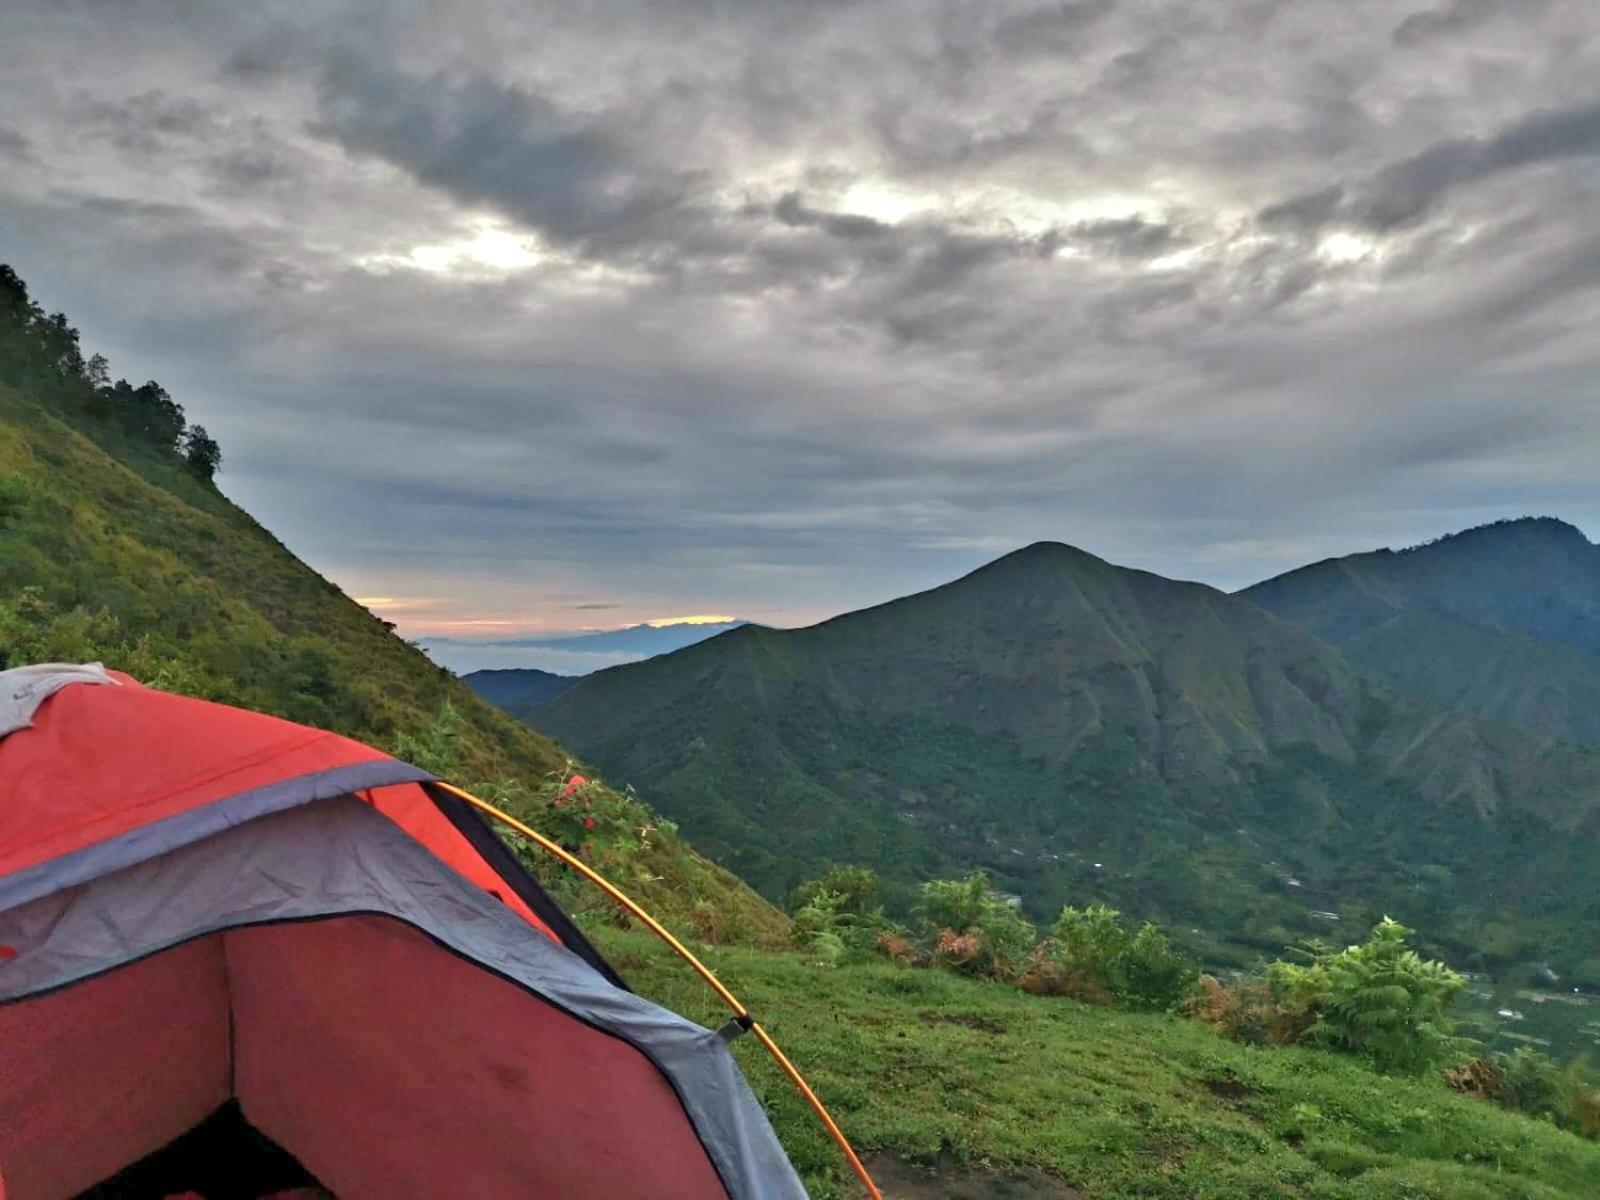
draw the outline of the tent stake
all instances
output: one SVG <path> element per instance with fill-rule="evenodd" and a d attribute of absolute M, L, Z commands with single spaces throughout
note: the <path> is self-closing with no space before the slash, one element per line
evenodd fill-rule
<path fill-rule="evenodd" d="M 873 1200 L 883 1200 L 883 1196 L 843 1132 L 799 1071 L 760 1024 L 753 1020 L 747 1007 L 685 946 L 640 905 L 587 864 L 558 844 L 492 804 L 448 783 L 440 781 L 433 784 L 515 831 L 582 875 L 649 929 L 687 963 L 733 1012 L 741 1024 L 748 1021 L 749 1030 L 769 1053 L 822 1123 Z"/>

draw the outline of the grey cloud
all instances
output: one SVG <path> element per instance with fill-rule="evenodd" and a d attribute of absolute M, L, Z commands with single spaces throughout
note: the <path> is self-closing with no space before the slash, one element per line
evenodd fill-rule
<path fill-rule="evenodd" d="M 214 114 L 195 98 L 170 95 L 158 88 L 114 102 L 108 102 L 86 95 L 81 97 L 76 109 L 77 125 L 89 136 L 104 138 L 128 154 L 150 154 L 158 152 L 173 140 L 197 140 L 214 133 Z"/>
<path fill-rule="evenodd" d="M 1346 189 L 1336 184 L 1266 206 L 1258 215 L 1260 221 L 1267 226 L 1284 225 L 1294 227 L 1314 228 L 1331 223 L 1341 214 L 1346 198 Z"/>
<path fill-rule="evenodd" d="M 310 65 L 314 60 L 314 44 L 302 31 L 287 23 L 272 22 L 244 37 L 221 63 L 219 69 L 222 74 L 248 82 L 263 81 Z"/>
<path fill-rule="evenodd" d="M 26 163 L 34 160 L 31 144 L 28 138 L 21 133 L 4 125 L 0 125 L 0 157 L 5 157 L 17 162 Z"/>
<path fill-rule="evenodd" d="M 1264 224 L 1285 224 L 1311 228 L 1344 222 L 1379 232 L 1397 230 L 1425 218 L 1452 190 L 1531 165 L 1600 156 L 1600 101 L 1534 112 L 1486 137 L 1458 138 L 1441 142 L 1383 168 L 1357 185 L 1333 185 L 1270 205 L 1259 213 Z"/>
<path fill-rule="evenodd" d="M 1441 143 L 1377 173 L 1367 194 L 1358 201 L 1352 215 L 1361 223 L 1380 230 L 1408 223 L 1423 215 L 1451 189 L 1503 172 L 1543 162 L 1600 155 L 1600 101 L 1579 106 L 1535 113 L 1485 139 L 1468 138 Z"/>
<path fill-rule="evenodd" d="M 848 239 L 883 237 L 891 227 L 875 219 L 851 214 L 832 213 L 808 207 L 797 192 L 792 191 L 783 195 L 773 207 L 773 215 L 783 224 L 793 227 L 816 227 L 833 236 Z"/>
<path fill-rule="evenodd" d="M 1421 46 L 1438 38 L 1447 37 L 1474 29 L 1502 15 L 1511 16 L 1519 20 L 1537 18 L 1548 5 L 1543 0 L 1451 0 L 1441 6 L 1412 13 L 1396 26 L 1392 35 L 1395 45 L 1408 48 Z"/>
<path fill-rule="evenodd" d="M 531 90 L 480 78 L 454 80 L 438 74 L 423 79 L 372 63 L 358 53 L 332 54 L 323 68 L 316 131 L 355 153 L 377 156 L 466 201 L 496 206 L 558 242 L 582 243 L 599 238 L 636 242 L 671 216 L 690 208 L 698 174 L 664 166 L 652 169 L 632 153 L 621 134 L 602 115 L 572 113 Z"/>
<path fill-rule="evenodd" d="M 993 38 L 998 46 L 1013 53 L 1062 53 L 1078 47 L 1080 32 L 1107 15 L 1113 8 L 1114 0 L 1069 0 L 1007 17 L 996 25 Z"/>
<path fill-rule="evenodd" d="M 1186 239 L 1168 224 L 1148 221 L 1139 216 L 1126 218 L 1104 219 L 1076 224 L 1067 231 L 1067 237 L 1098 246 L 1105 246 L 1117 255 L 1132 258 L 1147 258 L 1160 256 L 1184 244 Z"/>

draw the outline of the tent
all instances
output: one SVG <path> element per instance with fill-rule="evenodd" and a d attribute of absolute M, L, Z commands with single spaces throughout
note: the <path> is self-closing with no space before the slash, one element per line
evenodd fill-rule
<path fill-rule="evenodd" d="M 342 1198 L 622 1198 L 783 1200 L 806 1193 L 727 1047 L 739 1025 L 714 1033 L 634 995 L 460 794 L 419 769 L 352 740 L 263 715 L 165 693 L 97 668 L 49 667 L 0 674 L 0 1200 L 258 1197 L 313 1186 Z"/>

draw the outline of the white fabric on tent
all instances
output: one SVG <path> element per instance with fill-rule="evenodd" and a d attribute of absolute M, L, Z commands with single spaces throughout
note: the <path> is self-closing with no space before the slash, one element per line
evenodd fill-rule
<path fill-rule="evenodd" d="M 86 664 L 46 663 L 0 671 L 0 738 L 32 725 L 35 712 L 44 700 L 65 686 L 76 683 L 117 685 L 118 681 L 109 674 L 100 662 Z"/>

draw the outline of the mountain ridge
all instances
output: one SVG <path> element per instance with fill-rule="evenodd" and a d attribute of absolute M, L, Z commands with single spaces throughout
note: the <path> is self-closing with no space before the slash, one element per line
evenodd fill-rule
<path fill-rule="evenodd" d="M 864 861 L 899 881 L 983 864 L 1044 914 L 1054 902 L 1099 896 L 1176 921 L 1208 921 L 1225 941 L 1286 941 L 1321 931 L 1304 906 L 1279 902 L 1290 875 L 1324 902 L 1409 903 L 1423 867 L 1494 877 L 1451 892 L 1474 917 L 1443 935 L 1468 945 L 1473 922 L 1532 882 L 1525 864 L 1506 849 L 1508 828 L 1553 847 L 1567 842 L 1572 871 L 1599 861 L 1600 759 L 1552 740 L 1419 701 L 1354 666 L 1326 641 L 1238 596 L 1116 565 L 1063 542 L 1024 546 L 950 583 L 797 630 L 743 629 L 660 658 L 598 672 L 527 716 L 651 798 L 707 848 L 774 895 L 828 861 Z M 1342 879 L 1359 879 L 1360 896 L 1338 895 Z M 1523 949 L 1544 952 L 1539 935 L 1529 933 Z"/>
<path fill-rule="evenodd" d="M 1600 550 L 1576 527 L 1552 517 L 1499 521 L 1398 551 L 1380 550 L 1324 560 L 1266 580 L 1236 593 L 1337 646 L 1354 662 L 1402 690 L 1449 707 L 1593 747 L 1600 747 Z"/>
<path fill-rule="evenodd" d="M 513 712 L 551 700 L 576 682 L 579 677 L 558 674 L 533 668 L 481 669 L 462 676 L 463 681 L 479 696 L 490 703 Z"/>

